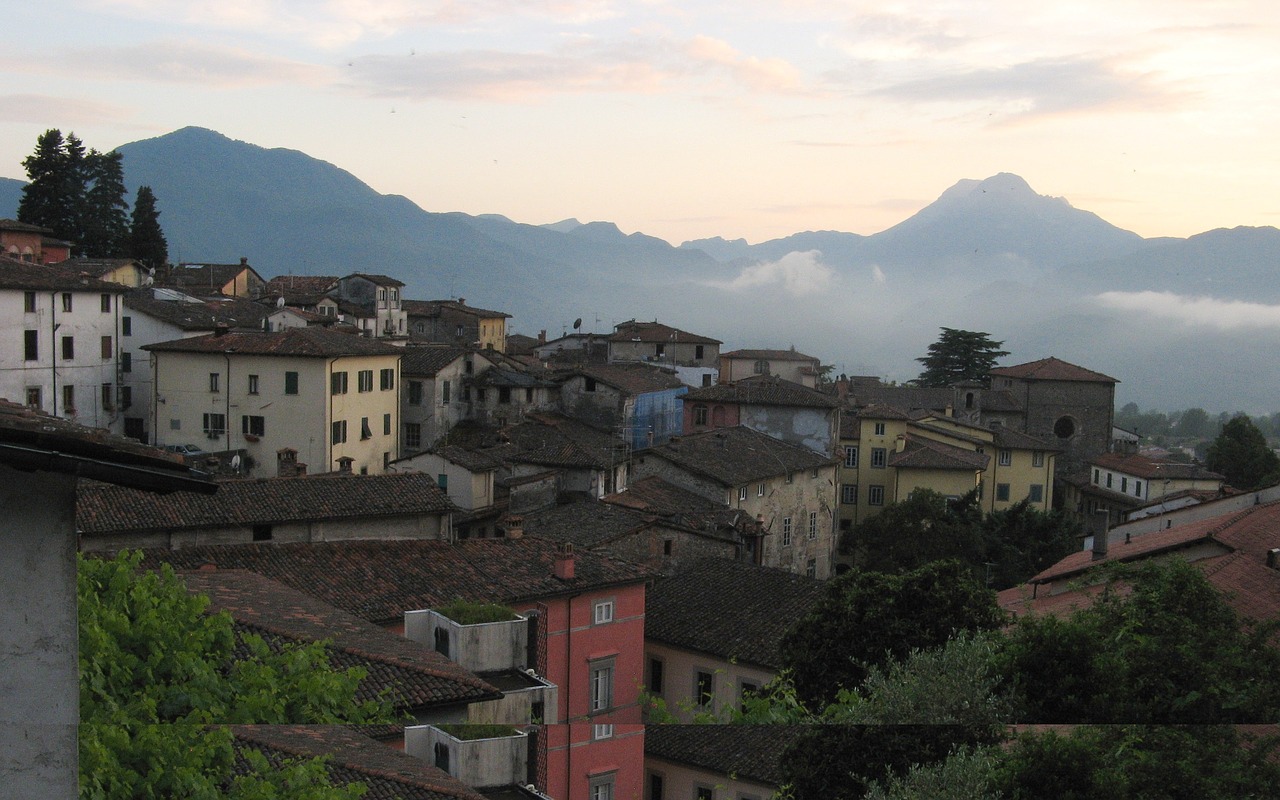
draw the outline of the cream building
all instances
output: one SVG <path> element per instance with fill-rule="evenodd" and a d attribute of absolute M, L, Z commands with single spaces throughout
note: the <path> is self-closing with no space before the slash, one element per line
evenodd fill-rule
<path fill-rule="evenodd" d="M 152 399 L 158 444 L 196 443 L 213 452 L 243 449 L 259 468 L 274 464 L 278 450 L 291 447 L 312 474 L 341 469 L 340 459 L 350 459 L 352 472 L 379 474 L 398 456 L 400 359 L 403 349 L 365 337 L 311 327 L 271 332 L 228 332 L 150 345 L 155 388 Z"/>

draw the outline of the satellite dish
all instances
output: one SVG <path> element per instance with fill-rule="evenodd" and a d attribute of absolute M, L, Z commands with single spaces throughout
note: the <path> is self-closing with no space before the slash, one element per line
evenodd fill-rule
<path fill-rule="evenodd" d="M 282 294 L 277 300 L 276 305 L 277 309 L 281 309 L 285 307 L 285 299 Z"/>
<path fill-rule="evenodd" d="M 582 323 L 582 318 L 576 318 L 573 324 L 573 329 L 578 331 L 581 327 Z"/>
<path fill-rule="evenodd" d="M 239 473 L 241 464 L 241 458 L 239 454 L 237 454 L 232 457 L 231 463 L 232 469 L 237 473 Z"/>

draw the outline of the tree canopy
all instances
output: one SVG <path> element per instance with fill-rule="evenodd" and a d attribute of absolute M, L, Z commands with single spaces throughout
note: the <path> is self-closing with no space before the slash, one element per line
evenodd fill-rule
<path fill-rule="evenodd" d="M 167 564 L 158 572 L 139 571 L 140 553 L 123 553 L 112 560 L 80 559 L 78 577 L 80 628 L 80 758 L 83 798 L 141 797 L 146 798 L 231 796 L 241 798 L 350 797 L 349 791 L 331 795 L 320 778 L 321 769 L 297 763 L 297 780 L 319 787 L 314 792 L 272 794 L 272 775 L 240 779 L 240 789 L 226 785 L 234 756 L 230 731 L 212 726 L 231 724 L 339 723 L 381 723 L 395 720 L 388 702 L 355 700 L 364 669 L 332 669 L 325 644 L 268 644 L 259 636 L 238 632 L 227 613 L 209 614 L 207 598 L 190 594 Z"/>
<path fill-rule="evenodd" d="M 927 355 L 916 359 L 925 369 L 911 384 L 923 387 L 948 387 L 961 381 L 978 381 L 986 384 L 988 374 L 1000 358 L 1009 355 L 1008 351 L 1001 350 L 1004 341 L 993 341 L 988 333 L 955 329 L 943 327 L 939 339 L 928 347 Z"/>
<path fill-rule="evenodd" d="M 139 186 L 137 193 L 130 225 L 130 255 L 150 269 L 158 270 L 168 263 L 168 253 L 167 240 L 159 222 L 160 213 L 157 208 L 155 196 L 150 186 Z"/>
<path fill-rule="evenodd" d="M 1241 490 L 1251 490 L 1280 483 L 1280 459 L 1268 445 L 1264 436 L 1247 416 L 1239 415 L 1227 421 L 1218 437 L 1209 445 L 1206 457 L 1206 467 L 1225 476 L 1228 484 Z"/>

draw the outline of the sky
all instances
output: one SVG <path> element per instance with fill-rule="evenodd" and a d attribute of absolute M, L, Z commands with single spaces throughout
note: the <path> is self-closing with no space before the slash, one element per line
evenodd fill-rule
<path fill-rule="evenodd" d="M 500 214 L 525 223 L 605 220 L 673 242 L 714 236 L 758 242 L 809 229 L 875 234 L 911 216 L 957 181 L 1015 172 L 1040 193 L 1059 197 L 1143 236 L 1186 236 L 1214 228 L 1279 223 L 1280 6 L 1269 0 L 1047 0 L 874 0 L 677 0 L 48 0 L 11 5 L 0 63 L 0 177 L 25 178 L 21 165 L 41 132 L 54 126 L 101 150 L 195 125 L 265 147 L 293 148 L 342 167 L 380 192 L 405 195 L 426 210 Z"/>

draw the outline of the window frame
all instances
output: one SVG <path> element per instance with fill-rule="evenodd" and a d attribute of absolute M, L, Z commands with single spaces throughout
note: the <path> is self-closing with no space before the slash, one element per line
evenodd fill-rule
<path fill-rule="evenodd" d="M 808 529 L 807 536 L 809 540 L 816 540 L 818 527 L 817 523 L 818 515 L 817 511 L 810 511 L 808 515 Z"/>
<path fill-rule="evenodd" d="M 247 436 L 251 435 L 260 437 L 265 436 L 265 417 L 261 415 L 242 415 L 242 434 Z"/>
<path fill-rule="evenodd" d="M 792 543 L 792 536 L 793 530 L 792 517 L 787 516 L 782 518 L 782 546 L 790 546 Z"/>
<path fill-rule="evenodd" d="M 373 392 L 373 369 L 367 370 L 358 370 L 357 375 L 358 393 Z"/>
<path fill-rule="evenodd" d="M 593 604 L 593 625 L 600 625 L 613 623 L 615 621 L 616 605 L 616 601 L 613 597 L 608 599 L 600 600 Z"/>
<path fill-rule="evenodd" d="M 284 376 L 284 395 L 299 395 L 299 373 L 296 371 L 285 371 Z"/>
<path fill-rule="evenodd" d="M 614 682 L 616 666 L 616 657 L 610 656 L 605 658 L 593 659 L 588 662 L 589 715 L 603 714 L 612 711 L 614 707 Z"/>
<path fill-rule="evenodd" d="M 998 451 L 998 466 L 1011 466 L 1012 462 L 1012 451 L 1008 449 L 1002 449 Z"/>
<path fill-rule="evenodd" d="M 841 503 L 845 505 L 857 505 L 858 497 L 858 484 L 850 484 L 846 483 L 841 485 Z"/>
<path fill-rule="evenodd" d="M 24 361 L 39 361 L 39 329 L 24 329 Z"/>
<path fill-rule="evenodd" d="M 887 466 L 887 448 L 875 447 L 871 449 L 870 467 L 873 469 L 885 469 Z"/>
<path fill-rule="evenodd" d="M 347 394 L 349 389 L 348 371 L 336 371 L 331 373 L 330 378 L 330 392 L 333 396 Z"/>
<path fill-rule="evenodd" d="M 379 373 L 379 379 L 380 391 L 392 391 L 395 387 L 395 370 L 392 368 L 382 368 Z"/>
<path fill-rule="evenodd" d="M 885 485 L 872 484 L 868 486 L 868 506 L 872 506 L 881 507 L 885 505 Z"/>

